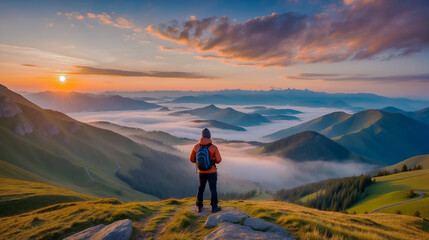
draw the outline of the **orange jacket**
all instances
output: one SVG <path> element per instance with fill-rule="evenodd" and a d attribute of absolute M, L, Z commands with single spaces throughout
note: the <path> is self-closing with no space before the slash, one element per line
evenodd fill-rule
<path fill-rule="evenodd" d="M 190 155 L 190 161 L 193 163 L 197 162 L 196 161 L 196 154 L 201 145 L 207 145 L 212 143 L 211 139 L 209 138 L 202 138 L 198 141 L 200 142 L 194 146 Z M 218 164 L 222 161 L 218 148 L 214 145 L 212 145 L 208 148 L 210 159 L 214 159 L 216 164 Z M 211 169 L 204 171 L 198 170 L 200 174 L 201 173 L 212 173 L 216 172 L 216 167 L 213 165 L 211 168 Z"/>

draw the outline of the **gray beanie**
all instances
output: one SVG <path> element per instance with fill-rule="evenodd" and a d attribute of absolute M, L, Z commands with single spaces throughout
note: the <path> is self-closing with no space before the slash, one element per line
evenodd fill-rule
<path fill-rule="evenodd" d="M 211 138 L 211 134 L 209 130 L 206 128 L 202 130 L 202 134 L 201 134 L 203 138 Z"/>

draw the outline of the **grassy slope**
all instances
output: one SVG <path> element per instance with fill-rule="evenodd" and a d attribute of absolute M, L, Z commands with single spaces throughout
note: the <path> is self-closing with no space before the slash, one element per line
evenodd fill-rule
<path fill-rule="evenodd" d="M 114 197 L 124 201 L 157 200 L 160 196 L 188 196 L 193 195 L 194 191 L 192 184 L 184 184 L 192 181 L 192 169 L 185 165 L 186 160 L 181 158 L 150 149 L 114 132 L 94 127 L 77 121 L 61 113 L 49 110 L 44 110 L 17 94 L 0 85 L 0 96 L 2 101 L 7 98 L 23 111 L 11 117 L 0 119 L 0 159 L 16 167 L 41 177 L 58 186 L 82 193 L 104 197 Z M 32 133 L 21 136 L 15 131 L 17 125 L 23 121 L 33 128 Z M 45 134 L 43 133 L 56 128 L 57 134 Z M 170 176 L 168 180 L 164 176 Z M 171 166 L 167 168 L 163 166 Z"/>
<path fill-rule="evenodd" d="M 172 199 L 163 201 L 151 202 L 122 203 L 115 199 L 101 199 L 77 202 L 55 204 L 13 216 L 0 217 L 0 239 L 61 239 L 87 228 L 101 224 L 108 224 L 116 220 L 128 218 L 133 221 L 133 230 L 132 239 L 154 234 L 161 239 L 201 239 L 214 230 L 202 228 L 207 217 L 196 217 L 187 209 L 194 204 L 194 198 L 187 199 L 177 200 Z M 288 203 L 271 201 L 220 201 L 221 207 L 233 206 L 247 213 L 252 217 L 258 217 L 280 225 L 300 239 L 427 239 L 429 235 L 429 223 L 421 218 L 402 215 L 378 214 L 361 214 L 353 215 L 334 212 L 321 211 Z M 28 186 L 22 185 L 14 190 L 20 195 L 27 193 L 50 194 L 64 194 L 81 195 L 62 189 L 38 183 L 32 183 Z M 3 183 L 2 188 L 12 188 L 23 181 L 6 179 Z M 0 194 L 0 202 L 17 195 L 13 194 Z M 207 200 L 205 204 L 210 204 Z"/>
<path fill-rule="evenodd" d="M 114 200 L 101 200 L 85 202 L 78 202 L 71 204 L 60 204 L 17 216 L 0 218 L 0 238 L 8 239 L 12 238 L 19 239 L 29 238 L 38 239 L 60 239 L 79 231 L 102 223 L 107 224 L 119 219 L 130 218 L 133 222 L 134 229 L 132 239 L 139 235 L 150 232 L 160 234 L 159 239 L 201 239 L 214 230 L 202 228 L 207 217 L 196 218 L 187 208 L 194 204 L 194 199 L 189 198 L 183 200 L 131 203 L 122 204 Z M 429 235 L 427 231 L 429 224 L 421 218 L 401 215 L 393 217 L 389 214 L 378 214 L 352 215 L 333 212 L 326 212 L 286 203 L 270 201 L 220 201 L 221 206 L 233 206 L 247 213 L 252 217 L 259 217 L 282 226 L 300 239 L 410 239 L 427 239 Z M 152 214 L 156 214 L 146 225 L 142 223 Z"/>
<path fill-rule="evenodd" d="M 95 197 L 77 193 L 72 191 L 41 183 L 18 180 L 6 178 L 0 178 L 0 216 L 9 216 L 29 211 L 58 203 L 82 201 L 95 199 Z"/>
<path fill-rule="evenodd" d="M 423 168 L 424 169 L 429 169 L 429 154 L 425 155 L 421 155 L 410 158 L 391 166 L 390 166 L 383 168 L 389 171 L 392 172 L 396 169 L 401 170 L 403 165 L 406 164 L 408 168 L 413 168 L 418 165 L 420 164 Z"/>
<path fill-rule="evenodd" d="M 428 218 L 429 216 L 429 199 L 427 195 L 429 194 L 429 169 L 424 170 L 419 170 L 395 174 L 376 178 L 376 182 L 367 188 L 368 196 L 358 202 L 347 211 L 351 212 L 355 211 L 358 213 L 369 212 L 383 206 L 407 200 L 404 191 L 411 189 L 417 190 L 425 193 L 425 197 L 422 199 L 402 205 L 386 208 L 377 212 L 389 212 L 393 213 L 400 209 L 401 213 L 412 215 L 418 209 L 422 216 Z"/>

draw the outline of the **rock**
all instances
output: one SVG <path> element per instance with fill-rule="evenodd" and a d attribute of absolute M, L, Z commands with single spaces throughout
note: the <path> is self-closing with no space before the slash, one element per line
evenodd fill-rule
<path fill-rule="evenodd" d="M 18 135 L 23 136 L 27 134 L 29 134 L 33 132 L 33 130 L 29 121 L 24 117 L 19 114 L 18 117 L 19 117 L 17 121 L 16 122 L 14 130 Z"/>
<path fill-rule="evenodd" d="M 86 240 L 88 239 L 100 230 L 106 226 L 104 224 L 100 224 L 100 225 L 95 226 L 82 231 L 75 234 L 71 236 L 64 239 L 65 240 Z"/>
<path fill-rule="evenodd" d="M 63 240 L 129 240 L 132 230 L 132 221 L 128 219 L 123 219 L 125 220 L 120 220 L 106 226 L 102 224 L 94 227 L 89 228 L 66 238 Z"/>
<path fill-rule="evenodd" d="M 272 224 L 269 223 L 262 219 L 258 218 L 248 218 L 244 221 L 243 225 L 248 226 L 255 230 L 260 231 L 266 231 L 272 227 Z"/>
<path fill-rule="evenodd" d="M 246 213 L 240 211 L 234 208 L 226 208 L 221 211 L 210 216 L 208 218 L 205 223 L 204 227 L 207 228 L 212 228 L 216 226 L 220 223 L 228 222 L 231 223 L 237 223 L 249 217 Z"/>
<path fill-rule="evenodd" d="M 247 226 L 253 229 L 254 230 L 259 231 L 272 232 L 276 232 L 284 234 L 289 234 L 286 230 L 279 226 L 265 221 L 265 220 L 258 218 L 248 218 L 247 220 L 246 218 L 243 224 L 243 225 Z"/>
<path fill-rule="evenodd" d="M 258 240 L 263 240 L 267 239 L 274 240 L 296 240 L 293 236 L 288 233 L 287 234 L 279 232 L 266 232 L 258 231 L 254 230 L 248 226 L 244 226 L 242 225 L 225 222 L 220 225 L 217 229 L 205 237 L 205 240 L 218 240 L 222 239 L 227 240 L 239 239 Z"/>
<path fill-rule="evenodd" d="M 13 117 L 17 114 L 22 112 L 21 108 L 14 102 L 10 101 L 9 97 L 3 97 L 5 98 L 0 98 L 0 118 L 8 118 Z"/>
<path fill-rule="evenodd" d="M 132 230 L 132 221 L 128 219 L 123 219 L 125 220 L 120 220 L 108 225 L 93 235 L 90 239 L 91 240 L 128 240 L 131 234 Z"/>
<path fill-rule="evenodd" d="M 201 217 L 207 216 L 211 214 L 211 206 L 203 206 L 202 212 L 198 213 L 197 211 L 197 207 L 195 205 L 190 207 L 189 206 L 189 210 L 195 215 Z"/>

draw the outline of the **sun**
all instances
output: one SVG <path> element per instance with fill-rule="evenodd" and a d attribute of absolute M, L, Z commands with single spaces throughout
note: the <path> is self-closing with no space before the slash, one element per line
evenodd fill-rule
<path fill-rule="evenodd" d="M 66 77 L 64 75 L 60 75 L 59 77 L 59 81 L 62 83 L 64 83 L 66 81 Z"/>

